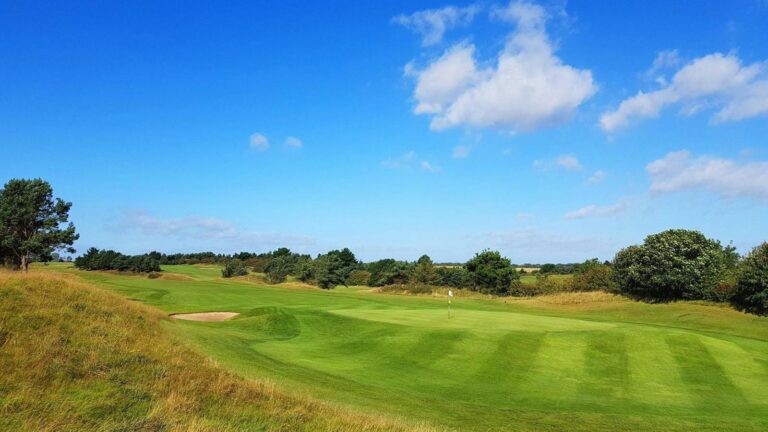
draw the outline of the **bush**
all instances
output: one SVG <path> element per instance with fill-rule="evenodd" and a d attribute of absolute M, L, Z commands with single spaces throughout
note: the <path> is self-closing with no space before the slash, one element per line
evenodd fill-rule
<path fill-rule="evenodd" d="M 503 295 L 508 294 L 513 284 L 519 282 L 520 275 L 511 264 L 510 260 L 501 256 L 497 251 L 484 250 L 476 255 L 466 263 L 465 267 L 469 273 L 472 284 L 471 289 L 484 293 L 489 294 Z"/>
<path fill-rule="evenodd" d="M 695 299 L 718 300 L 716 290 L 728 267 L 728 263 L 734 253 L 732 248 L 723 248 L 719 242 L 707 238 L 699 231 L 679 230 L 669 230 L 648 236 L 642 245 L 629 247 L 618 252 L 614 260 L 615 279 L 621 292 L 634 297 L 652 301 L 669 301 L 679 299 Z"/>
<path fill-rule="evenodd" d="M 248 274 L 248 271 L 245 265 L 241 260 L 237 259 L 232 259 L 226 263 L 224 267 L 221 271 L 222 277 L 227 278 L 238 276 L 244 276 Z"/>
<path fill-rule="evenodd" d="M 768 241 L 752 250 L 744 259 L 739 267 L 736 280 L 736 288 L 731 300 L 735 307 L 741 310 L 756 314 L 764 315 L 768 315 Z"/>
<path fill-rule="evenodd" d="M 341 251 L 336 250 L 331 251 L 324 255 L 320 255 L 315 259 L 314 263 L 315 281 L 320 288 L 327 289 L 331 289 L 339 285 L 346 285 L 348 277 L 354 268 L 356 262 L 353 255 L 349 257 L 351 253 L 347 248 Z"/>
<path fill-rule="evenodd" d="M 100 250 L 96 248 L 89 248 L 84 255 L 76 258 L 74 263 L 75 267 L 82 270 L 107 270 L 128 271 L 140 273 L 160 272 L 161 270 L 159 262 L 154 256 L 149 254 L 132 256 L 128 256 L 112 250 Z"/>
<path fill-rule="evenodd" d="M 295 270 L 295 275 L 297 279 L 303 282 L 309 283 L 315 279 L 315 269 L 314 262 L 310 259 L 306 259 L 308 260 L 303 260 L 297 263 Z"/>
<path fill-rule="evenodd" d="M 597 291 L 614 292 L 618 289 L 612 267 L 601 263 L 596 260 L 590 260 L 581 265 L 580 269 L 574 276 L 571 282 L 571 289 L 574 291 Z"/>
<path fill-rule="evenodd" d="M 541 274 L 537 274 L 536 280 L 533 284 L 513 283 L 510 288 L 509 294 L 513 296 L 533 296 L 551 294 L 558 292 L 571 291 L 571 281 L 560 277 L 553 277 L 552 275 L 539 273 Z"/>
<path fill-rule="evenodd" d="M 410 281 L 413 269 L 413 266 L 409 263 L 392 259 L 384 259 L 368 264 L 367 269 L 371 274 L 369 282 L 369 286 L 375 287 L 388 285 L 399 284 L 404 285 Z"/>
<path fill-rule="evenodd" d="M 267 281 L 272 284 L 278 284 L 284 282 L 289 274 L 293 271 L 294 263 L 292 259 L 289 255 L 284 255 L 273 258 L 267 266 L 265 272 Z"/>
<path fill-rule="evenodd" d="M 471 286 L 471 279 L 468 271 L 462 267 L 441 267 L 436 269 L 436 277 L 437 275 L 436 283 L 437 285 L 446 286 L 457 288 L 467 288 Z"/>
<path fill-rule="evenodd" d="M 417 284 L 397 284 L 395 285 L 388 285 L 380 288 L 381 292 L 396 293 L 419 294 L 431 294 L 433 291 L 433 287 L 429 285 Z"/>
<path fill-rule="evenodd" d="M 425 285 L 434 284 L 437 278 L 433 262 L 430 257 L 426 255 L 422 255 L 417 261 L 412 273 L 412 279 L 414 283 Z"/>
<path fill-rule="evenodd" d="M 370 272 L 363 270 L 355 270 L 350 273 L 348 280 L 348 285 L 361 286 L 367 286 L 370 280 L 371 274 Z"/>

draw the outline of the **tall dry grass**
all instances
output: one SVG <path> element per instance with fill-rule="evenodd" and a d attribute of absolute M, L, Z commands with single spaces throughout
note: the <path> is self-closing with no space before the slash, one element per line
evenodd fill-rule
<path fill-rule="evenodd" d="M 214 363 L 176 341 L 159 323 L 168 318 L 158 310 L 128 300 L 80 281 L 76 276 L 34 273 L 27 275 L 0 272 L 0 429 L 24 431 L 229 431 L 256 430 L 283 431 L 355 431 L 432 430 L 426 426 L 413 425 L 393 419 L 360 413 L 314 400 L 284 394 L 272 384 L 245 380 L 219 369 Z"/>

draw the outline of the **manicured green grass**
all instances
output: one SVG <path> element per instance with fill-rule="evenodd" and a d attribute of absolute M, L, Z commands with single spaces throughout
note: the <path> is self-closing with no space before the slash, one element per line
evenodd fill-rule
<path fill-rule="evenodd" d="M 232 311 L 242 313 L 238 318 L 220 323 L 176 322 L 166 324 L 180 338 L 242 376 L 271 379 L 287 390 L 347 404 L 360 410 L 400 416 L 463 430 L 606 430 L 694 430 L 717 431 L 768 430 L 768 319 L 743 314 L 725 307 L 693 303 L 651 305 L 620 299 L 587 302 L 549 302 L 538 299 L 497 301 L 463 298 L 454 298 L 452 318 L 448 317 L 445 298 L 377 294 L 360 287 L 338 288 L 330 292 L 312 288 L 269 286 L 218 277 L 217 269 L 204 266 L 168 266 L 164 271 L 186 275 L 189 280 L 149 279 L 144 277 L 70 271 L 127 297 L 158 307 L 166 312 Z"/>

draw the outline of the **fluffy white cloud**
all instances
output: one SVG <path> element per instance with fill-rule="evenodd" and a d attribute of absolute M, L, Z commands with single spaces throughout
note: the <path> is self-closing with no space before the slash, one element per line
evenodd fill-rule
<path fill-rule="evenodd" d="M 106 226 L 110 232 L 137 234 L 150 237 L 162 237 L 194 242 L 203 240 L 231 246 L 248 247 L 291 246 L 305 246 L 314 244 L 314 240 L 309 237 L 251 231 L 242 230 L 231 222 L 217 218 L 207 217 L 191 216 L 172 218 L 165 218 L 157 217 L 144 209 L 124 211 L 117 219 Z"/>
<path fill-rule="evenodd" d="M 689 189 L 702 188 L 727 198 L 740 197 L 750 197 L 768 202 L 768 162 L 749 162 L 741 163 L 731 160 L 704 156 L 692 157 L 689 152 L 684 150 L 669 153 L 663 158 L 652 162 L 645 167 L 651 181 L 650 191 L 655 192 L 671 192 Z"/>
<path fill-rule="evenodd" d="M 564 216 L 568 219 L 581 219 L 591 217 L 599 217 L 615 215 L 624 212 L 627 207 L 625 203 L 618 203 L 614 205 L 605 206 L 589 205 L 568 213 Z"/>
<path fill-rule="evenodd" d="M 579 105 L 594 94 L 597 89 L 590 71 L 566 65 L 554 54 L 555 50 L 545 29 L 547 15 L 541 6 L 523 2 L 512 2 L 505 8 L 493 11 L 494 18 L 514 23 L 516 29 L 509 34 L 503 49 L 498 53 L 495 63 L 488 67 L 481 67 L 475 57 L 475 47 L 470 43 L 460 43 L 448 49 L 444 54 L 421 70 L 409 63 L 404 72 L 416 80 L 414 113 L 432 116 L 431 127 L 435 131 L 459 126 L 484 127 L 515 131 L 528 131 L 565 122 L 573 115 Z"/>
<path fill-rule="evenodd" d="M 422 45 L 427 46 L 433 45 L 439 43 L 442 39 L 446 31 L 457 26 L 469 24 L 480 9 L 477 5 L 472 5 L 467 7 L 461 8 L 450 6 L 439 9 L 431 9 L 417 12 L 410 15 L 399 15 L 393 18 L 393 22 L 400 24 L 414 31 L 422 36 Z"/>
<path fill-rule="evenodd" d="M 270 146 L 268 138 L 262 134 L 258 133 L 255 133 L 250 136 L 250 149 L 258 151 L 266 151 Z"/>
<path fill-rule="evenodd" d="M 288 147 L 296 149 L 301 149 L 303 146 L 303 142 L 299 138 L 291 136 L 287 136 L 285 140 L 285 145 Z"/>
<path fill-rule="evenodd" d="M 583 165 L 581 163 L 575 156 L 569 155 L 562 155 L 551 161 L 543 160 L 535 160 L 532 165 L 536 170 L 546 171 L 557 168 L 569 171 L 578 171 L 583 169 Z"/>
<path fill-rule="evenodd" d="M 664 107 L 675 104 L 680 106 L 680 114 L 691 115 L 703 110 L 716 110 L 710 120 L 714 123 L 736 121 L 762 115 L 768 115 L 768 70 L 764 61 L 745 66 L 735 54 L 715 53 L 692 60 L 676 72 L 669 83 L 664 78 L 656 80 L 662 84 L 659 89 L 646 93 L 641 91 L 634 96 L 623 101 L 616 110 L 601 115 L 600 124 L 603 130 L 610 133 L 626 126 L 634 119 L 656 117 Z M 669 58 L 662 60 L 657 59 L 652 70 L 656 69 L 656 62 L 666 64 L 670 62 Z"/>
<path fill-rule="evenodd" d="M 606 175 L 604 171 L 600 170 L 593 172 L 593 175 L 588 178 L 587 183 L 590 184 L 596 184 L 602 182 L 605 178 Z"/>

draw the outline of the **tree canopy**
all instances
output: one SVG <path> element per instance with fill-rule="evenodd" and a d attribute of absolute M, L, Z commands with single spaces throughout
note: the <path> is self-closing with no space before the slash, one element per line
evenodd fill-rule
<path fill-rule="evenodd" d="M 739 268 L 735 293 L 731 299 L 732 303 L 738 308 L 745 311 L 757 314 L 768 315 L 768 241 L 752 250 L 744 259 Z"/>
<path fill-rule="evenodd" d="M 490 294 L 505 295 L 509 293 L 513 283 L 519 282 L 520 276 L 512 265 L 509 259 L 505 258 L 497 251 L 484 250 L 476 255 L 466 263 L 465 267 L 469 273 L 473 288 L 478 291 Z"/>
<path fill-rule="evenodd" d="M 675 229 L 648 236 L 642 245 L 631 246 L 618 252 L 614 260 L 614 270 L 620 291 L 631 296 L 654 301 L 667 301 L 679 299 L 717 299 L 716 288 L 732 260 L 733 248 L 725 248 L 717 241 L 708 238 L 698 231 Z"/>
<path fill-rule="evenodd" d="M 15 264 L 26 272 L 31 258 L 35 258 L 45 261 L 50 260 L 52 252 L 61 249 L 74 254 L 72 245 L 79 237 L 72 222 L 63 227 L 68 221 L 72 203 L 53 197 L 53 190 L 49 183 L 40 179 L 11 179 L 0 191 L 0 251 L 11 256 Z"/>

